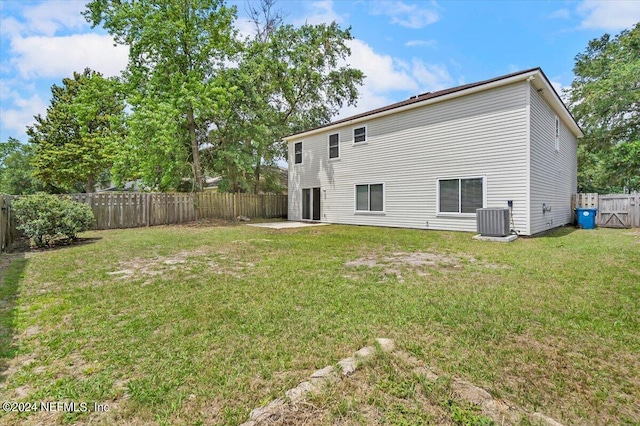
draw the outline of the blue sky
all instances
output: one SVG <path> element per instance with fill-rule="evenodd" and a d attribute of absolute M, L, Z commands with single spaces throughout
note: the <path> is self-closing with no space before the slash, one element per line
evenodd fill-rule
<path fill-rule="evenodd" d="M 348 63 L 364 71 L 366 78 L 358 106 L 341 110 L 341 117 L 379 107 L 417 94 L 490 78 L 528 68 L 540 66 L 557 89 L 570 85 L 575 55 L 584 51 L 588 41 L 605 33 L 616 34 L 640 21 L 640 1 L 591 1 L 470 1 L 303 1 L 281 0 L 276 6 L 286 12 L 287 22 L 295 24 L 338 21 L 343 27 L 351 26 L 354 39 L 350 44 L 352 54 Z M 0 0 L 0 140 L 5 141 L 10 135 L 26 142 L 25 130 L 36 114 L 44 114 L 50 101 L 50 87 L 87 66 L 108 76 L 118 75 L 127 63 L 127 47 L 113 47 L 113 40 L 101 28 L 91 29 L 80 14 L 86 0 L 40 1 Z M 236 25 L 242 33 L 250 32 L 251 26 L 246 22 L 245 1 L 235 1 L 239 15 Z"/>

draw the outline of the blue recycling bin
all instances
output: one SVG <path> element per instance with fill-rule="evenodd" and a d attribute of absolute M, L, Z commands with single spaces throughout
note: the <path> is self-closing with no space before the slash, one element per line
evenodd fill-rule
<path fill-rule="evenodd" d="M 577 227 L 584 229 L 595 229 L 596 225 L 596 220 L 597 208 L 577 208 L 575 209 L 577 220 Z"/>

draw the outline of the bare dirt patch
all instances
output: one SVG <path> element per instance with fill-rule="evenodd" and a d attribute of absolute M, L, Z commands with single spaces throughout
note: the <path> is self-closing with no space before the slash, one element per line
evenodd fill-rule
<path fill-rule="evenodd" d="M 640 244 L 640 228 L 635 228 L 629 231 L 625 234 L 630 235 L 636 237 L 636 243 Z"/>
<path fill-rule="evenodd" d="M 510 268 L 506 265 L 501 265 L 480 261 L 471 256 L 459 256 L 441 253 L 419 252 L 395 252 L 388 254 L 375 254 L 362 257 L 345 263 L 345 266 L 351 268 L 361 267 L 376 268 L 381 268 L 385 275 L 395 275 L 400 282 L 404 280 L 402 274 L 404 270 L 412 271 L 422 276 L 430 275 L 435 272 L 455 272 L 469 266 L 478 266 L 482 268 L 495 269 Z"/>
<path fill-rule="evenodd" d="M 119 279 L 125 279 L 151 277 L 162 277 L 176 271 L 189 271 L 194 268 L 205 266 L 209 273 L 221 275 L 223 274 L 241 277 L 246 269 L 254 266 L 254 263 L 232 259 L 225 254 L 217 253 L 212 253 L 206 248 L 201 248 L 190 251 L 182 251 L 169 256 L 159 256 L 152 258 L 136 258 L 118 262 L 115 266 L 117 270 L 106 273 Z"/>

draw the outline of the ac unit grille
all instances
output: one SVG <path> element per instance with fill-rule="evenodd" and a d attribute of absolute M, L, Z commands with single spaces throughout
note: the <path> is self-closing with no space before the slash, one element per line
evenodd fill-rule
<path fill-rule="evenodd" d="M 509 220 L 509 208 L 483 208 L 476 210 L 477 226 L 477 232 L 484 236 L 496 236 L 500 237 L 509 235 L 510 231 Z"/>

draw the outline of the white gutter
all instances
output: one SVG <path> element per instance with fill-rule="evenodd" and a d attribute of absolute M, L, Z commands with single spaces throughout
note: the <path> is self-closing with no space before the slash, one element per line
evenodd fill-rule
<path fill-rule="evenodd" d="M 434 98 L 418 102 L 413 103 L 374 114 L 334 124 L 292 135 L 283 138 L 284 141 L 289 142 L 302 139 L 318 133 L 329 131 L 346 126 L 354 125 L 366 121 L 441 102 L 499 87 L 518 82 L 528 80 L 531 76 L 535 80 L 542 81 L 546 91 L 545 97 L 555 111 L 563 120 L 572 131 L 579 137 L 583 136 L 581 131 L 560 100 L 553 89 L 550 85 L 538 70 L 535 70 L 530 72 L 503 79 L 451 93 Z M 546 94 L 554 94 L 553 98 L 556 102 L 549 102 L 549 98 Z"/>

